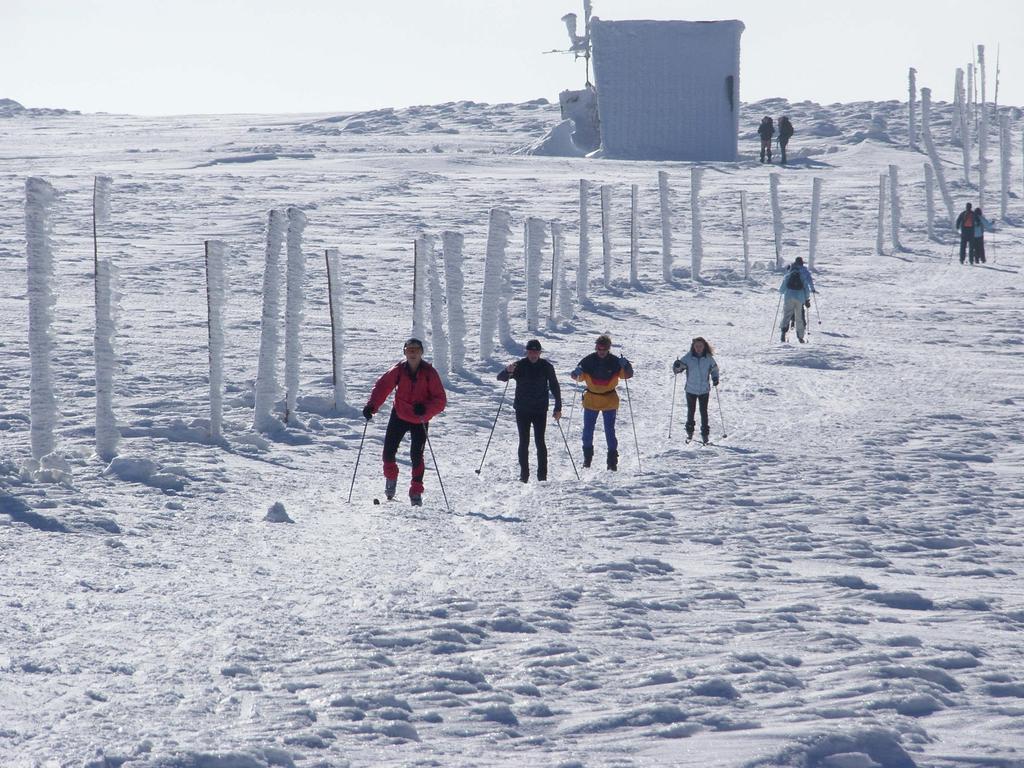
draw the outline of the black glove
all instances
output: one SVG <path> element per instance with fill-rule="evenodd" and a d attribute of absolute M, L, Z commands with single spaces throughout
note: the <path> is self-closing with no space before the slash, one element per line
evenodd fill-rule
<path fill-rule="evenodd" d="M 362 410 L 362 414 L 367 421 L 371 420 L 374 412 L 372 407 L 370 404 L 366 404 Z"/>
<path fill-rule="evenodd" d="M 683 365 L 681 360 L 675 360 L 672 367 L 674 373 L 678 374 L 683 371 Z"/>
<path fill-rule="evenodd" d="M 424 404 L 420 403 L 416 403 L 413 407 L 413 412 L 418 416 L 423 416 L 426 412 L 426 408 Z"/>
<path fill-rule="evenodd" d="M 713 386 L 718 388 L 719 382 L 717 379 L 713 381 Z"/>
<path fill-rule="evenodd" d="M 804 305 L 806 308 L 810 308 L 811 304 L 811 303 L 810 299 L 807 299 L 804 304 Z"/>

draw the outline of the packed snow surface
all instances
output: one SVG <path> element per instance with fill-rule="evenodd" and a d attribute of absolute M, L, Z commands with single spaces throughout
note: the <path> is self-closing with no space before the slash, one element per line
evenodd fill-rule
<path fill-rule="evenodd" d="M 1024 502 L 1022 229 L 1001 222 L 988 239 L 988 265 L 960 267 L 945 217 L 927 238 L 923 154 L 906 151 L 906 104 L 789 105 L 779 100 L 742 106 L 739 163 L 701 165 L 702 279 L 690 280 L 690 166 L 515 155 L 559 122 L 558 109 L 541 100 L 521 105 L 459 103 L 333 116 L 126 117 L 17 115 L 4 120 L 0 163 L 0 664 L 0 765 L 147 768 L 397 766 L 812 766 L 816 768 L 1020 766 L 1024 760 L 1024 590 L 1020 543 Z M 611 285 L 591 259 L 590 301 L 539 337 L 561 378 L 567 412 L 576 396 L 566 374 L 606 330 L 637 368 L 619 414 L 619 473 L 593 468 L 577 482 L 556 426 L 549 426 L 550 482 L 519 484 L 511 403 L 505 400 L 482 473 L 475 473 L 502 395 L 495 375 L 527 338 L 522 232 L 526 217 L 560 222 L 566 255 L 578 253 L 580 178 L 588 179 L 590 243 L 601 242 L 600 186 L 610 192 Z M 380 451 L 389 405 L 368 425 L 351 504 L 345 504 L 365 421 L 334 403 L 324 249 L 338 247 L 345 288 L 345 385 L 349 405 L 360 407 L 377 376 L 398 360 L 412 324 L 413 241 L 450 230 L 464 236 L 465 369 L 451 372 L 448 409 L 431 423 L 430 442 L 453 511 L 446 511 L 430 451 L 424 508 L 383 502 Z M 28 176 L 47 178 L 60 195 L 51 206 L 54 265 L 51 382 L 59 406 L 54 453 L 32 462 L 24 191 Z M 122 273 L 115 384 L 121 455 L 108 464 L 95 457 L 91 197 L 95 172 L 114 178 L 117 205 L 105 237 Z M 780 257 L 807 256 L 813 177 L 823 178 L 810 343 L 781 344 L 772 322 L 779 298 L 768 172 L 779 171 Z M 262 322 L 283 323 L 301 299 L 300 360 L 275 369 L 297 377 L 296 420 L 285 429 L 251 431 Z M 674 397 L 670 364 L 698 333 L 713 342 L 723 381 L 711 405 L 713 446 L 684 445 L 682 392 Z M 227 244 L 222 443 L 210 439 L 204 239 Z M 307 220 L 301 243 L 290 238 L 287 293 L 268 315 L 260 294 L 267 268 L 280 291 L 284 264 L 266 257 L 268 211 L 292 206 Z M 879 173 L 899 166 L 902 252 L 874 253 Z M 788 169 L 759 165 L 755 129 L 762 115 L 787 113 L 796 125 Z M 949 141 L 950 105 L 932 103 L 929 129 L 958 208 L 971 198 Z M 676 261 L 664 283 L 658 171 L 666 171 Z M 630 185 L 639 185 L 639 289 L 629 285 Z M 751 278 L 745 281 L 739 193 L 746 192 Z M 480 306 L 497 349 L 480 360 Z M 562 420 L 578 464 L 580 413 Z M 550 243 L 545 243 L 540 302 L 550 301 Z M 273 414 L 281 419 L 284 393 L 268 378 Z M 1011 218 L 1024 216 L 1019 186 L 1009 202 Z M 639 473 L 628 405 L 632 408 L 644 473 Z M 483 274 L 487 251 L 505 273 Z M 567 282 L 575 286 L 577 258 L 566 258 Z M 409 475 L 404 445 L 399 499 Z M 605 466 L 600 428 L 596 468 Z"/>

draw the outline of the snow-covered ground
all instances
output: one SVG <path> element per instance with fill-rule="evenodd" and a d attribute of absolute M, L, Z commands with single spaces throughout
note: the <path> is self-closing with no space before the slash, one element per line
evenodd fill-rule
<path fill-rule="evenodd" d="M 782 170 L 783 259 L 806 255 L 813 175 L 824 179 L 816 280 L 821 298 L 807 345 L 780 344 L 771 325 L 778 298 L 767 173 L 757 161 L 754 129 L 762 114 L 783 114 L 781 101 L 744 106 L 740 163 L 703 166 L 703 281 L 689 280 L 689 165 L 546 158 L 513 153 L 559 122 L 557 108 L 543 103 L 492 106 L 461 103 L 348 116 L 17 116 L 0 121 L 0 696 L 0 765 L 231 768 L 404 765 L 627 766 L 1024 766 L 1024 578 L 1020 575 L 1024 513 L 1022 228 L 1006 225 L 989 238 L 989 265 L 970 269 L 952 260 L 953 232 L 932 243 L 925 233 L 923 155 L 905 150 L 905 104 L 792 105 L 791 166 Z M 619 411 L 620 472 L 591 469 L 577 482 L 555 427 L 548 429 L 552 480 L 543 486 L 517 482 L 514 423 L 504 409 L 482 475 L 476 469 L 502 393 L 494 375 L 519 349 L 478 360 L 478 327 L 489 208 L 501 204 L 514 214 L 508 259 L 517 271 L 513 334 L 526 342 L 521 229 L 527 215 L 562 221 L 570 284 L 575 285 L 579 178 L 591 184 L 591 301 L 566 328 L 541 333 L 547 356 L 566 373 L 606 330 L 637 367 L 629 391 L 641 456 L 636 455 L 628 407 Z M 451 376 L 448 408 L 432 425 L 431 440 L 454 513 L 446 513 L 435 473 L 428 471 L 425 507 L 371 503 L 382 490 L 379 456 L 387 408 L 371 422 L 351 504 L 345 503 L 363 423 L 358 413 L 377 375 L 396 360 L 411 326 L 413 239 L 449 229 L 464 234 L 467 369 Z M 267 210 L 294 204 L 305 210 L 306 294 L 298 425 L 269 439 L 252 432 Z M 65 483 L 29 483 L 18 471 L 30 453 L 23 189 L 28 175 L 44 176 L 64 195 L 54 210 L 57 284 L 54 377 L 62 417 L 57 442 L 74 469 Z M 124 439 L 110 468 L 93 456 L 94 393 L 91 198 L 95 173 L 113 176 L 112 222 L 99 250 L 120 268 L 121 301 L 114 400 Z M 684 446 L 679 392 L 670 439 L 671 365 L 697 333 L 713 342 L 722 371 L 721 412 L 712 400 L 714 446 Z M 223 446 L 208 441 L 208 365 L 203 240 L 228 244 Z M 338 247 L 344 275 L 348 409 L 334 412 L 324 248 Z M 904 253 L 875 255 L 879 178 L 894 163 L 900 169 Z M 670 172 L 677 283 L 662 284 L 658 170 Z M 613 288 L 601 287 L 599 185 L 614 184 Z M 949 107 L 940 104 L 936 129 L 958 209 L 973 196 L 954 166 L 960 151 L 948 145 Z M 629 286 L 629 185 L 640 185 L 640 289 Z M 744 282 L 739 191 L 748 191 L 753 272 Z M 271 503 L 281 502 L 294 525 L 263 521 Z M 1010 214 L 1024 216 L 1018 165 Z M 568 441 L 580 460 L 578 403 Z"/>

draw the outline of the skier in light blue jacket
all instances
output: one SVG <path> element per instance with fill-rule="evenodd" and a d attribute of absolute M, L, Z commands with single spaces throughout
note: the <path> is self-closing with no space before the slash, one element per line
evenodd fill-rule
<path fill-rule="evenodd" d="M 974 217 L 973 240 L 971 251 L 971 264 L 980 263 L 984 264 L 986 261 L 984 239 L 984 231 L 994 231 L 994 226 L 992 222 L 983 215 L 981 208 L 974 208 Z"/>
<path fill-rule="evenodd" d="M 686 371 L 686 380 L 685 391 L 687 403 L 687 419 L 686 424 L 687 442 L 692 440 L 695 427 L 695 412 L 698 402 L 700 407 L 702 442 L 708 444 L 710 429 L 708 415 L 708 404 L 710 391 L 709 378 L 715 387 L 719 385 L 720 376 L 711 345 L 702 337 L 697 337 L 692 340 L 690 349 L 685 356 L 673 362 L 673 372 L 677 374 Z"/>
<path fill-rule="evenodd" d="M 795 325 L 799 342 L 804 344 L 806 321 L 803 308 L 809 308 L 811 294 L 816 292 L 810 271 L 804 266 L 802 257 L 797 257 L 782 280 L 779 290 L 784 296 L 784 307 L 781 328 L 781 341 L 785 343 L 787 334 L 791 323 Z"/>

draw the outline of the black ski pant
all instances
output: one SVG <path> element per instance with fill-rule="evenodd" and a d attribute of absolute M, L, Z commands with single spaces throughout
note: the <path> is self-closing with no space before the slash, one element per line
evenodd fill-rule
<path fill-rule="evenodd" d="M 530 432 L 532 427 L 537 456 L 537 480 L 547 480 L 547 451 L 545 437 L 547 411 L 537 412 L 526 412 L 516 410 L 515 415 L 519 438 L 518 455 L 521 472 L 521 479 L 525 480 L 529 478 L 529 452 Z"/>
<path fill-rule="evenodd" d="M 973 234 L 971 231 L 962 231 L 960 245 L 959 260 L 962 265 L 970 252 L 970 260 L 973 265 L 975 249 Z"/>
<path fill-rule="evenodd" d="M 393 408 L 387 427 L 384 441 L 383 454 L 384 475 L 388 479 L 397 480 L 399 473 L 396 457 L 400 444 L 406 433 L 411 433 L 410 457 L 412 466 L 412 472 L 409 495 L 421 495 L 424 489 L 423 482 L 425 469 L 424 464 L 424 450 L 427 438 L 427 424 L 408 422 L 398 417 Z"/>
<path fill-rule="evenodd" d="M 986 263 L 984 241 L 983 237 L 974 237 L 972 244 L 972 254 L 971 263 Z"/>
<path fill-rule="evenodd" d="M 783 165 L 787 164 L 787 146 L 789 141 L 788 137 L 780 137 L 779 142 L 779 146 L 781 157 L 781 162 Z"/>
<path fill-rule="evenodd" d="M 701 433 L 704 438 L 709 437 L 710 431 L 708 412 L 709 393 L 701 394 L 693 394 L 686 392 L 687 408 L 687 420 L 685 426 L 688 437 L 692 436 L 695 428 L 695 413 L 698 402 L 700 407 L 701 425 Z"/>
<path fill-rule="evenodd" d="M 772 155 L 772 137 L 766 137 L 761 136 L 760 162 L 765 162 L 767 157 L 767 161 L 771 163 Z"/>

